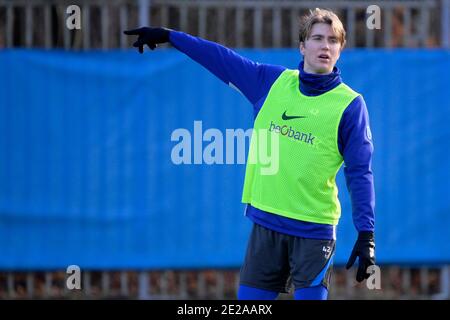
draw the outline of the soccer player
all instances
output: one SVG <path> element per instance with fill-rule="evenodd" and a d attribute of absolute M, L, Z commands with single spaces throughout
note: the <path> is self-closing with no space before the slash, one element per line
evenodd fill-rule
<path fill-rule="evenodd" d="M 227 84 L 239 90 L 252 104 L 255 118 L 254 129 L 266 129 L 279 135 L 279 169 L 276 174 L 263 175 L 257 164 L 247 163 L 242 202 L 247 203 L 246 216 L 254 222 L 248 245 L 246 255 L 240 274 L 239 299 L 276 299 L 279 293 L 287 292 L 287 284 L 294 284 L 294 299 L 327 299 L 336 239 L 336 229 L 341 213 L 335 177 L 341 165 L 345 163 L 344 172 L 352 203 L 353 222 L 359 234 L 346 267 L 350 268 L 358 257 L 359 264 L 356 279 L 359 283 L 368 277 L 367 267 L 375 264 L 374 215 L 374 187 L 371 167 L 373 147 L 369 124 L 368 112 L 362 96 L 343 83 L 340 71 L 335 65 L 345 45 L 345 30 L 339 18 L 332 11 L 315 9 L 303 18 L 299 34 L 299 49 L 303 59 L 295 71 L 276 65 L 256 63 L 221 45 L 177 31 L 164 28 L 146 27 L 125 31 L 125 34 L 139 36 L 133 46 L 143 53 L 145 44 L 154 50 L 159 43 L 169 42 L 176 48 L 203 66 Z"/>

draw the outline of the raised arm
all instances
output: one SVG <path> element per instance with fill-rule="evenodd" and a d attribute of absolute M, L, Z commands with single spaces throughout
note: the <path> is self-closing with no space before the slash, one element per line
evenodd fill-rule
<path fill-rule="evenodd" d="M 129 35 L 139 35 L 138 39 L 133 46 L 138 47 L 140 52 L 143 53 L 143 47 L 145 43 L 152 49 L 156 48 L 158 43 L 170 42 L 176 48 L 204 67 L 228 85 L 237 89 L 254 105 L 263 97 L 267 94 L 271 86 L 285 68 L 280 66 L 263 64 L 252 61 L 238 54 L 234 51 L 217 43 L 197 37 L 178 31 L 161 28 L 154 28 L 147 27 L 126 31 L 124 32 Z"/>

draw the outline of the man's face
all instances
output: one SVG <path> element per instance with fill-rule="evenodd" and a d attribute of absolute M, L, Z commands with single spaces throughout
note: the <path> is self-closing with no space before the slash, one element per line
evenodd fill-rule
<path fill-rule="evenodd" d="M 317 23 L 313 25 L 310 36 L 305 41 L 300 43 L 300 50 L 304 58 L 304 71 L 308 73 L 317 74 L 327 74 L 331 73 L 340 55 L 341 45 L 336 34 L 334 33 L 332 28 L 329 24 L 323 23 Z"/>

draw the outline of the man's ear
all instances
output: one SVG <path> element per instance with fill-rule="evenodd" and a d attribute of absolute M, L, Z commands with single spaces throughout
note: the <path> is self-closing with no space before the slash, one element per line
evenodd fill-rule
<path fill-rule="evenodd" d="M 338 55 L 336 61 L 338 61 L 340 57 L 341 53 L 343 49 L 342 46 L 341 46 L 338 52 Z"/>
<path fill-rule="evenodd" d="M 305 42 L 300 42 L 299 47 L 299 49 L 302 55 L 304 55 L 305 48 L 304 43 Z"/>

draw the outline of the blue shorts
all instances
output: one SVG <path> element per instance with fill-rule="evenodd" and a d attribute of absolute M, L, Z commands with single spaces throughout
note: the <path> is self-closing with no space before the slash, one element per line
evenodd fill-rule
<path fill-rule="evenodd" d="M 331 276 L 332 262 L 335 250 L 335 240 L 323 240 L 302 238 L 280 233 L 266 228 L 258 224 L 254 224 L 250 237 L 244 263 L 241 268 L 240 275 L 240 284 L 262 289 L 284 293 L 289 292 L 290 287 L 293 283 L 295 289 L 316 286 L 321 284 L 328 288 Z"/>

